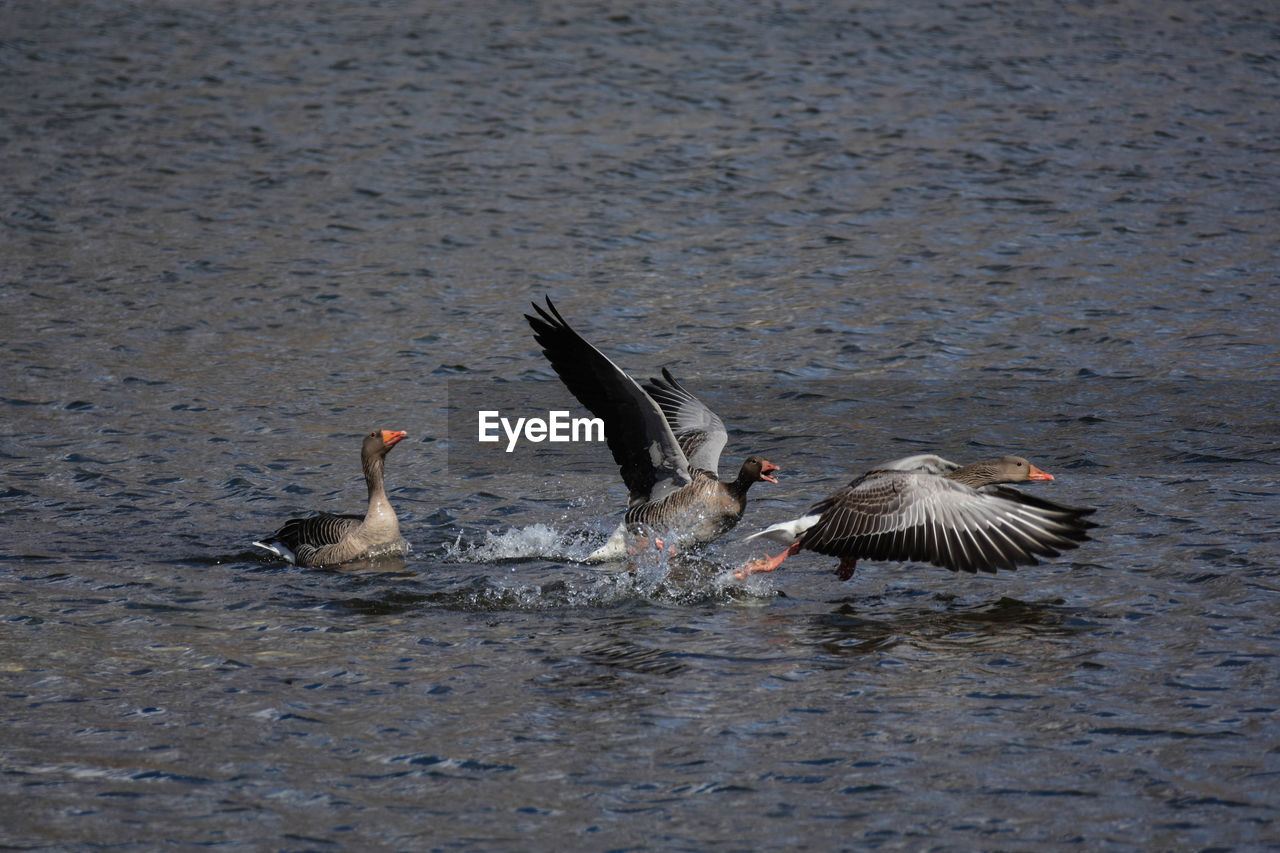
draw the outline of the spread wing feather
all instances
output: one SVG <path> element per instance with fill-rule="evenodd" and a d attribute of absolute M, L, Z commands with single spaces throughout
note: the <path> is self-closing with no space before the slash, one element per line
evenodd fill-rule
<path fill-rule="evenodd" d="M 727 431 L 720 417 L 677 381 L 667 368 L 662 369 L 662 378 L 652 378 L 642 387 L 659 406 L 687 459 L 690 468 L 707 470 L 718 474 L 719 457 L 728 439 Z"/>
<path fill-rule="evenodd" d="M 688 461 L 661 408 L 636 382 L 607 357 L 583 338 L 564 320 L 548 296 L 545 307 L 533 304 L 537 316 L 525 315 L 545 356 L 573 396 L 605 424 L 606 440 L 629 492 L 629 505 L 634 506 L 659 499 L 692 481 Z"/>
<path fill-rule="evenodd" d="M 871 471 L 812 507 L 808 514 L 820 514 L 818 522 L 803 532 L 800 541 L 807 550 L 843 558 L 928 562 L 954 571 L 989 572 L 1037 563 L 1037 557 L 1052 557 L 1088 538 L 1087 530 L 1095 525 L 1083 518 L 1094 510 L 1064 506 L 1005 486 L 976 488 L 917 470 L 889 470 Z"/>

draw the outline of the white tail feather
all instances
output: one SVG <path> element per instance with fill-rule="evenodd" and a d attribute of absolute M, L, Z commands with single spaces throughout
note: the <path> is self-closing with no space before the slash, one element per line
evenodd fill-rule
<path fill-rule="evenodd" d="M 287 547 L 277 542 L 269 542 L 253 541 L 252 545 L 260 548 L 286 561 L 291 564 L 296 564 L 297 560 L 296 555 Z"/>
<path fill-rule="evenodd" d="M 625 539 L 626 530 L 625 525 L 620 524 L 615 530 L 607 542 L 588 555 L 584 561 L 588 563 L 609 562 L 626 559 L 627 555 Z"/>
<path fill-rule="evenodd" d="M 765 538 L 780 544 L 787 545 L 793 544 L 802 534 L 818 522 L 820 515 L 814 514 L 775 524 L 765 529 L 746 537 L 744 541 L 748 541 L 760 538 Z"/>

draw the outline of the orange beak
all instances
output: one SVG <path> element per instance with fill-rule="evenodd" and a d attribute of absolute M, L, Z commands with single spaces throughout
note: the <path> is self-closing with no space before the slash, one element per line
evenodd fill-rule
<path fill-rule="evenodd" d="M 382 430 L 381 434 L 383 442 L 388 448 L 392 447 L 407 436 L 407 432 L 403 431 Z"/>
<path fill-rule="evenodd" d="M 1028 480 L 1035 481 L 1050 481 L 1055 479 L 1053 475 L 1033 465 L 1029 465 Z"/>
<path fill-rule="evenodd" d="M 760 480 L 769 482 L 775 484 L 778 482 L 776 478 L 770 475 L 774 472 L 779 471 L 779 467 L 764 459 L 760 476 Z"/>

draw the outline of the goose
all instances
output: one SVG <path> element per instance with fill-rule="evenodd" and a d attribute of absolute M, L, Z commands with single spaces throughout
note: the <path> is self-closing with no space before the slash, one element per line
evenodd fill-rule
<path fill-rule="evenodd" d="M 812 506 L 802 517 L 777 524 L 746 538 L 763 538 L 790 546 L 780 554 L 751 562 L 734 572 L 737 578 L 775 570 L 786 559 L 802 549 L 841 558 L 836 575 L 846 581 L 854 574 L 857 560 L 925 561 L 955 571 L 995 573 L 999 567 L 1014 571 L 1018 564 L 1035 565 L 1037 556 L 1054 557 L 1088 539 L 1087 530 L 1097 525 L 1084 519 L 1094 509 L 1068 507 L 1026 494 L 1002 484 L 1053 480 L 1054 476 L 1018 456 L 1005 456 L 961 466 L 931 453 L 881 464 Z"/>
<path fill-rule="evenodd" d="M 536 315 L 525 315 L 546 358 L 573 396 L 605 424 L 605 438 L 630 495 L 623 522 L 605 544 L 586 558 L 589 563 L 625 558 L 629 544 L 643 547 L 651 536 L 656 546 L 673 552 L 710 543 L 735 527 L 744 512 L 748 491 L 755 482 L 777 483 L 777 466 L 757 454 L 746 457 L 735 480 L 723 481 L 718 476 L 719 458 L 729 434 L 719 416 L 679 383 L 668 369 L 642 386 L 571 328 L 547 296 L 545 307 L 532 303 Z M 668 533 L 669 542 L 657 538 Z"/>
<path fill-rule="evenodd" d="M 375 430 L 363 438 L 361 460 L 369 495 L 366 515 L 322 513 L 308 517 L 287 520 L 271 537 L 251 543 L 293 564 L 308 567 L 332 566 L 358 559 L 406 552 L 409 546 L 401 536 L 397 516 L 387 497 L 384 484 L 384 464 L 387 453 L 408 434 L 403 431 Z"/>

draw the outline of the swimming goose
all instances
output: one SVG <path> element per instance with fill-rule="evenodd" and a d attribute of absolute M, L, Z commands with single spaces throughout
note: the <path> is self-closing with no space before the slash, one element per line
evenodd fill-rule
<path fill-rule="evenodd" d="M 669 548 L 681 549 L 709 543 L 734 527 L 742 516 L 749 487 L 759 481 L 775 483 L 778 467 L 757 454 L 746 458 L 735 480 L 725 482 L 718 478 L 719 456 L 729 437 L 722 420 L 664 369 L 662 379 L 654 378 L 642 387 L 565 322 L 548 296 L 545 308 L 533 303 L 537 316 L 525 314 L 542 351 L 571 393 L 592 413 L 604 421 L 606 440 L 629 492 L 628 507 L 622 524 L 606 544 L 588 557 L 588 561 L 620 559 L 626 555 L 627 537 L 657 537 L 669 534 L 675 539 L 664 544 Z"/>
<path fill-rule="evenodd" d="M 406 552 L 409 546 L 401 536 L 397 517 L 387 498 L 384 485 L 384 463 L 387 453 L 408 434 L 403 431 L 377 430 L 366 436 L 362 445 L 361 460 L 369 495 L 366 515 L 343 515 L 323 513 L 309 517 L 289 519 L 270 538 L 251 543 L 296 565 L 308 567 L 332 566 L 358 559 Z"/>
<path fill-rule="evenodd" d="M 790 546 L 777 556 L 754 561 L 734 572 L 740 580 L 754 573 L 772 571 L 800 549 L 842 558 L 836 573 L 843 581 L 853 576 L 857 559 L 928 562 L 952 570 L 995 572 L 999 568 L 1014 570 L 1018 564 L 1036 565 L 1036 556 L 1054 557 L 1088 539 L 1086 530 L 1097 525 L 1083 519 L 1094 509 L 1066 507 L 999 484 L 1052 480 L 1053 476 L 1019 457 L 1007 456 L 962 466 L 930 454 L 904 458 L 876 467 L 811 507 L 803 517 L 771 526 L 747 539 L 765 538 Z"/>

